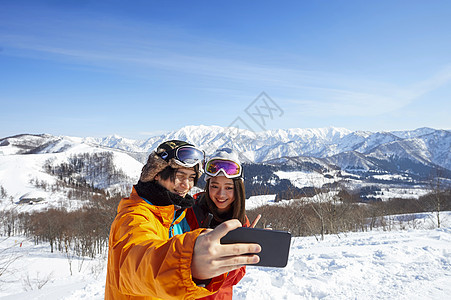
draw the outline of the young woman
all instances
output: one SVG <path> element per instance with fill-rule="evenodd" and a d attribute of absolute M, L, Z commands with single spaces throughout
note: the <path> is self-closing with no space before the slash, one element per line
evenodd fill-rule
<path fill-rule="evenodd" d="M 204 170 L 206 175 L 206 183 L 205 192 L 194 195 L 195 204 L 187 213 L 187 218 L 192 230 L 198 228 L 214 228 L 223 222 L 232 219 L 238 219 L 244 227 L 254 227 L 260 218 L 260 214 L 251 225 L 245 213 L 245 193 L 243 171 L 237 152 L 228 148 L 224 148 L 216 151 L 211 158 L 207 160 Z M 232 299 L 233 293 L 233 285 L 237 284 L 245 274 L 245 266 L 228 273 L 227 277 L 222 287 L 217 293 L 201 299 Z"/>

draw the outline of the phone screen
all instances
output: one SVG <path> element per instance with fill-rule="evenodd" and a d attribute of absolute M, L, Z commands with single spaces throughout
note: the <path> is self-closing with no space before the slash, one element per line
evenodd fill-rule
<path fill-rule="evenodd" d="M 256 243 L 260 245 L 262 249 L 262 251 L 256 255 L 259 255 L 260 259 L 259 263 L 248 265 L 251 266 L 280 267 L 285 267 L 287 264 L 291 240 L 291 234 L 288 232 L 245 227 L 239 227 L 227 233 L 221 240 L 221 244 L 244 243 Z"/>

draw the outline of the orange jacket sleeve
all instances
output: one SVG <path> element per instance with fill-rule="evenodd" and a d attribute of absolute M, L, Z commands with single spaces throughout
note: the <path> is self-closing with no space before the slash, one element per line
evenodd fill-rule
<path fill-rule="evenodd" d="M 192 280 L 191 263 L 195 241 L 202 229 L 196 230 L 169 238 L 169 231 L 172 223 L 173 207 L 167 211 L 156 209 L 146 203 L 137 195 L 132 193 L 131 197 L 123 199 L 116 218 L 111 227 L 109 246 L 107 279 L 105 291 L 105 299 L 193 299 L 207 296 L 217 291 L 224 279 L 215 279 L 215 284 L 210 289 L 197 286 Z"/>

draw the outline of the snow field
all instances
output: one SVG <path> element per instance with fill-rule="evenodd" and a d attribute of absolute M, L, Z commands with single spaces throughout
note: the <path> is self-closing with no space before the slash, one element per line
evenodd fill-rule
<path fill-rule="evenodd" d="M 289 263 L 285 269 L 267 269 L 259 267 L 247 267 L 247 274 L 235 288 L 235 299 L 403 299 L 444 299 L 451 294 L 451 288 L 449 284 L 451 277 L 451 228 L 443 229 L 408 231 L 352 233 L 338 236 L 326 236 L 325 240 L 318 242 L 314 237 L 296 238 L 292 241 Z"/>
<path fill-rule="evenodd" d="M 433 227 L 434 220 L 430 214 L 421 214 L 417 217 L 422 220 L 415 224 L 416 229 L 400 230 L 395 227 L 393 231 L 378 230 L 367 232 L 349 233 L 337 235 L 327 235 L 324 240 L 318 240 L 314 237 L 293 237 L 291 246 L 289 260 L 286 268 L 268 268 L 247 266 L 247 275 L 234 287 L 234 299 L 242 300 L 247 299 L 384 299 L 449 299 L 451 292 L 451 212 L 442 212 L 443 227 L 439 229 Z M 28 300 L 33 299 L 91 299 L 103 299 L 106 267 L 106 256 L 83 260 L 72 258 L 72 275 L 70 274 L 68 258 L 62 253 L 51 253 L 48 244 L 36 245 L 32 242 L 19 237 L 0 239 L 0 264 L 6 253 L 14 253 L 19 257 L 9 266 L 7 274 L 0 277 L 0 299 Z M 48 282 L 40 289 L 36 286 L 47 278 Z"/>

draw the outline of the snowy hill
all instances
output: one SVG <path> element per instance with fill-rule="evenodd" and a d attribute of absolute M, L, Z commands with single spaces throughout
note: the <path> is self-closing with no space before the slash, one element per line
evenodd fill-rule
<path fill-rule="evenodd" d="M 450 278 L 451 274 L 451 212 L 442 212 L 443 226 L 439 229 L 434 227 L 434 216 L 430 214 L 399 216 L 397 220 L 405 220 L 390 231 L 381 230 L 325 236 L 324 241 L 319 241 L 312 237 L 296 237 L 292 239 L 288 264 L 285 268 L 269 268 L 248 266 L 245 277 L 234 287 L 234 299 L 240 300 L 263 299 L 428 299 L 448 299 L 451 292 Z M 2 257 L 16 258 L 1 279 L 0 298 L 17 300 L 42 299 L 74 299 L 99 300 L 104 298 L 104 290 L 106 266 L 106 254 L 93 259 L 89 258 L 68 257 L 62 253 L 51 253 L 48 244 L 35 245 L 32 241 L 17 235 L 0 243 L 0 253 L 8 254 Z M 72 266 L 73 274 L 70 274 L 69 262 Z"/>
<path fill-rule="evenodd" d="M 111 153 L 112 162 L 117 170 L 123 173 L 129 184 L 136 182 L 142 168 L 142 164 L 123 151 L 110 148 L 105 149 L 96 145 L 84 143 L 82 138 L 62 137 L 55 137 L 47 135 L 22 135 L 0 140 L 0 160 L 0 185 L 6 194 L 0 201 L 0 207 L 4 209 L 15 207 L 20 198 L 29 193 L 44 190 L 46 195 L 44 202 L 39 204 L 54 207 L 67 207 L 67 189 L 57 191 L 44 188 L 57 184 L 58 178 L 45 170 L 45 166 L 57 166 L 65 164 L 78 155 L 91 155 L 107 153 Z M 89 181 L 94 187 L 107 188 L 99 175 L 98 178 Z M 21 206 L 21 210 L 29 210 L 34 208 Z"/>

